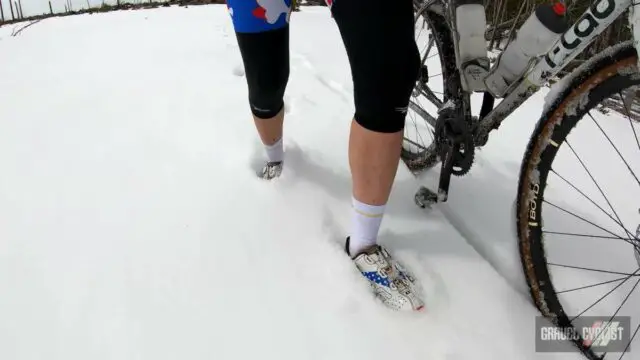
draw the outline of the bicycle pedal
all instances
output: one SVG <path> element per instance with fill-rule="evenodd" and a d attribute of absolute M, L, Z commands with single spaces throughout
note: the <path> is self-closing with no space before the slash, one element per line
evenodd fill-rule
<path fill-rule="evenodd" d="M 426 187 L 421 186 L 416 193 L 414 197 L 414 200 L 417 206 L 424 209 L 427 208 L 431 209 L 432 205 L 438 202 L 438 198 L 437 194 Z"/>

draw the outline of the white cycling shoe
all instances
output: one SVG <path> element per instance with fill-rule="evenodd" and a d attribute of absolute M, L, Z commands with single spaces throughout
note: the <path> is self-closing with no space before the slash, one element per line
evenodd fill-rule
<path fill-rule="evenodd" d="M 418 286 L 414 277 L 380 245 L 374 245 L 365 249 L 352 258 L 358 268 L 362 274 L 368 281 L 377 297 L 388 307 L 395 310 L 410 311 L 423 311 L 425 304 L 418 294 Z M 349 252 L 349 243 L 350 237 L 346 239 L 345 251 L 351 256 Z"/>
<path fill-rule="evenodd" d="M 257 176 L 265 180 L 271 180 L 280 176 L 282 172 L 283 166 L 283 162 L 282 161 L 278 162 L 266 162 L 262 169 L 258 172 Z"/>

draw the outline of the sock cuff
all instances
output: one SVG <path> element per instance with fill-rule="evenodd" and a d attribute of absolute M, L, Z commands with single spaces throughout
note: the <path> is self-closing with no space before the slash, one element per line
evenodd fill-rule
<path fill-rule="evenodd" d="M 366 204 L 357 200 L 356 198 L 352 196 L 352 206 L 355 212 L 363 216 L 371 218 L 379 218 L 383 217 L 384 212 L 387 205 L 372 205 Z"/>
<path fill-rule="evenodd" d="M 274 143 L 274 144 L 270 145 L 266 145 L 264 146 L 268 149 L 274 149 L 279 147 L 282 146 L 283 138 L 282 136 L 281 138 Z"/>
<path fill-rule="evenodd" d="M 283 137 L 282 137 L 272 145 L 265 145 L 265 148 L 269 163 L 270 162 L 281 162 L 285 159 L 284 158 Z"/>

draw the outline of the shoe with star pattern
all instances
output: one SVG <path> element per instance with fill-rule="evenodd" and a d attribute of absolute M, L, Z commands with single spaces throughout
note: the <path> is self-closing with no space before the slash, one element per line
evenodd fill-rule
<path fill-rule="evenodd" d="M 399 262 L 392 258 L 386 249 L 379 245 L 374 245 L 367 248 L 356 255 L 352 257 L 349 251 L 349 244 L 350 238 L 348 237 L 346 241 L 345 250 L 353 260 L 356 266 L 368 281 L 377 297 L 388 307 L 395 310 L 414 311 L 424 311 L 424 302 L 418 294 L 418 287 L 415 279 Z"/>

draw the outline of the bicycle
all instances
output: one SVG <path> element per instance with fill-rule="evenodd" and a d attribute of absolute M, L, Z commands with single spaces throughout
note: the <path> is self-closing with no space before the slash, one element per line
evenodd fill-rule
<path fill-rule="evenodd" d="M 405 136 L 401 158 L 405 165 L 416 175 L 441 164 L 438 189 L 433 191 L 423 186 L 417 191 L 414 200 L 422 209 L 447 200 L 452 176 L 465 176 L 473 166 L 475 149 L 487 145 L 490 133 L 496 131 L 503 121 L 558 74 L 616 20 L 629 10 L 635 40 L 615 45 L 584 63 L 564 79 L 553 101 L 548 103 L 531 134 L 520 168 L 515 213 L 519 253 L 523 269 L 533 302 L 540 313 L 557 327 L 576 329 L 560 299 L 550 272 L 554 264 L 547 261 L 544 237 L 550 233 L 543 229 L 544 221 L 542 211 L 549 174 L 555 173 L 552 165 L 560 148 L 572 147 L 566 138 L 585 115 L 590 115 L 600 100 L 619 94 L 640 151 L 640 145 L 631 120 L 632 109 L 627 107 L 629 95 L 634 102 L 640 88 L 640 76 L 638 56 L 640 52 L 640 5 L 630 0 L 596 0 L 582 16 L 568 28 L 548 52 L 533 58 L 519 78 L 513 82 L 504 94 L 496 95 L 489 91 L 465 90 L 465 80 L 456 62 L 458 38 L 452 7 L 447 0 L 414 1 L 415 21 L 430 29 L 427 53 L 421 56 L 420 72 L 412 97 L 422 96 L 431 102 L 438 114 L 434 115 L 413 99 L 408 107 L 421 117 L 427 127 L 423 130 L 434 139 L 430 145 L 422 144 Z M 626 274 L 626 280 L 636 277 L 640 283 L 640 227 L 633 233 L 624 227 L 613 207 L 609 204 L 615 215 L 608 216 L 624 228 L 625 235 L 612 234 L 630 244 L 632 253 L 637 259 L 638 271 Z M 433 75 L 429 74 L 428 55 L 433 48 L 437 50 L 443 79 L 441 97 L 427 84 Z M 578 334 L 570 340 L 587 359 L 603 359 L 606 354 L 598 355 L 582 335 Z M 477 117 L 472 114 L 470 100 L 473 93 L 483 93 L 482 106 Z M 640 324 L 632 335 L 630 344 L 640 328 Z M 503 99 L 494 107 L 497 98 Z"/>

